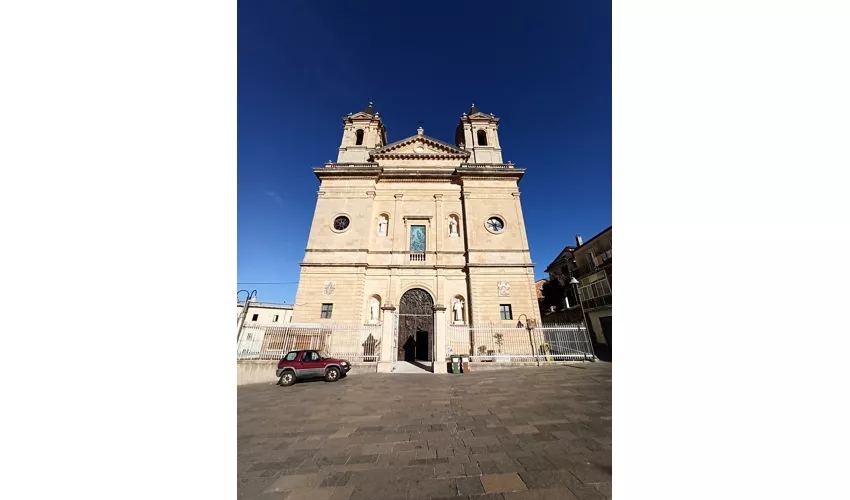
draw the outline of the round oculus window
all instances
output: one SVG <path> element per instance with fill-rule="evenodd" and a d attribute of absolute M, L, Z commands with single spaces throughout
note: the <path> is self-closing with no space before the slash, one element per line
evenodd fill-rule
<path fill-rule="evenodd" d="M 500 218 L 496 217 L 492 217 L 487 220 L 486 225 L 488 229 L 492 232 L 497 233 L 502 231 L 504 227 L 504 223 Z"/>
<path fill-rule="evenodd" d="M 417 146 L 414 150 L 415 152 L 420 154 L 423 153 L 424 153 L 425 149 L 421 146 Z"/>
<path fill-rule="evenodd" d="M 338 231 L 342 231 L 346 230 L 349 226 L 350 222 L 349 218 L 345 216 L 339 216 L 334 219 L 333 225 L 334 229 Z"/>

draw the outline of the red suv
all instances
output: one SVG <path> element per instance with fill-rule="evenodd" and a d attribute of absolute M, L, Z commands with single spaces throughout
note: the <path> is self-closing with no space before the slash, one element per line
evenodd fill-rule
<path fill-rule="evenodd" d="M 318 378 L 323 378 L 328 382 L 334 382 L 345 376 L 352 366 L 348 361 L 330 357 L 321 351 L 313 350 L 299 350 L 288 352 L 278 363 L 276 374 L 279 378 L 279 386 L 289 386 L 295 383 L 297 379 Z"/>

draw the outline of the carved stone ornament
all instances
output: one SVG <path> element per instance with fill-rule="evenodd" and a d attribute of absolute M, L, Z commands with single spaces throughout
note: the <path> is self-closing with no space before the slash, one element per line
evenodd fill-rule
<path fill-rule="evenodd" d="M 509 296 L 510 294 L 510 285 L 507 281 L 501 280 L 503 281 L 499 281 L 497 285 L 498 287 L 499 296 Z"/>
<path fill-rule="evenodd" d="M 334 295 L 336 286 L 335 281 L 326 281 L 325 283 L 323 295 L 330 296 Z"/>

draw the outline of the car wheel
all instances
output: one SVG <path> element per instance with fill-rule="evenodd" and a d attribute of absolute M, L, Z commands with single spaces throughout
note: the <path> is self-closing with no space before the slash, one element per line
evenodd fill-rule
<path fill-rule="evenodd" d="M 296 377 L 292 371 L 287 371 L 282 374 L 279 381 L 279 384 L 284 387 L 293 385 L 296 381 Z"/>
<path fill-rule="evenodd" d="M 325 381 L 328 382 L 334 382 L 338 380 L 340 375 L 340 371 L 336 368 L 332 367 L 327 370 L 325 377 Z"/>

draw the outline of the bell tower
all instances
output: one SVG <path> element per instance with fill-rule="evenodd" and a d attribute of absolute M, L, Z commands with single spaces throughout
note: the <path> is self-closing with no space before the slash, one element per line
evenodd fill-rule
<path fill-rule="evenodd" d="M 486 114 L 480 111 L 472 104 L 470 110 L 462 115 L 456 130 L 456 145 L 460 148 L 472 151 L 468 163 L 491 164 L 503 164 L 502 154 L 498 136 L 499 119 L 492 114 Z"/>
<path fill-rule="evenodd" d="M 371 101 L 368 107 L 362 111 L 343 117 L 343 135 L 339 151 L 337 163 L 368 163 L 369 151 L 386 145 L 386 131 L 379 114 L 375 110 Z"/>

